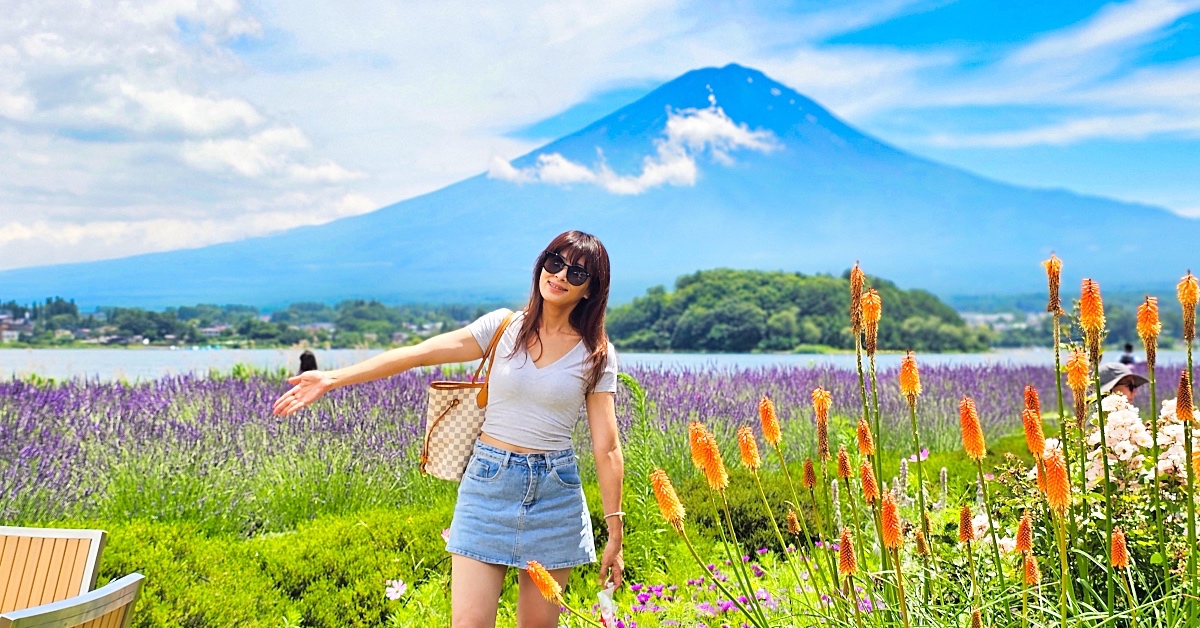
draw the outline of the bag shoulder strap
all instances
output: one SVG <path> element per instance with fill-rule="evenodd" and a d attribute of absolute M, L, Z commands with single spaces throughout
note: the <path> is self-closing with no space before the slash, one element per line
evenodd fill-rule
<path fill-rule="evenodd" d="M 471 379 L 471 383 L 480 385 L 480 389 L 477 395 L 477 405 L 481 408 L 486 407 L 488 394 L 487 381 L 498 350 L 498 344 L 507 327 L 515 316 L 516 312 L 512 310 L 503 320 L 494 334 L 482 358 L 480 363 Z M 482 380 L 479 379 L 481 372 L 483 376 Z"/>

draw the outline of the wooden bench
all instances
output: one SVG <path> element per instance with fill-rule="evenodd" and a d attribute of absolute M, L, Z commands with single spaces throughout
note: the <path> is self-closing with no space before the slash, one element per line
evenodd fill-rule
<path fill-rule="evenodd" d="M 93 591 L 64 600 L 16 611 L 0 614 L 0 628 L 128 628 L 132 619 L 132 610 L 137 600 L 144 577 L 140 574 L 134 573 Z"/>
<path fill-rule="evenodd" d="M 0 526 L 0 614 L 63 600 L 89 592 L 95 585 L 99 559 L 105 543 L 106 532 L 97 530 L 10 527 Z"/>

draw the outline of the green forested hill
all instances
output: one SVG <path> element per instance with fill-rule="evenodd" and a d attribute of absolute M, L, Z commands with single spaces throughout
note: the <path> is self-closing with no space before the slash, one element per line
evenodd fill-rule
<path fill-rule="evenodd" d="M 606 327 L 616 347 L 627 350 L 730 352 L 769 351 L 790 351 L 802 346 L 820 345 L 851 350 L 855 344 L 849 328 L 849 274 L 840 277 L 746 270 L 714 269 L 678 277 L 673 293 L 657 286 L 630 303 L 610 309 Z M 973 351 L 987 348 L 986 333 L 968 328 L 955 311 L 932 294 L 922 290 L 902 290 L 889 281 L 869 276 L 866 284 L 881 293 L 884 314 L 879 333 L 880 349 L 931 351 Z"/>

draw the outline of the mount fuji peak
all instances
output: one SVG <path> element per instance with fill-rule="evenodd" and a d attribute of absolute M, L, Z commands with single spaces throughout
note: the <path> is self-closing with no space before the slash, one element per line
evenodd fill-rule
<path fill-rule="evenodd" d="M 496 158 L 485 173 L 363 215 L 224 244 L 94 262 L 25 268 L 0 272 L 0 298 L 27 301 L 60 294 L 84 305 L 167 306 L 202 302 L 243 303 L 270 308 L 293 302 L 369 298 L 390 302 L 467 302 L 520 299 L 527 293 L 530 270 L 545 244 L 562 230 L 579 229 L 598 235 L 607 246 L 613 265 L 612 301 L 618 303 L 697 269 L 721 267 L 840 273 L 858 259 L 869 273 L 943 295 L 1031 292 L 1045 283 L 1039 262 L 1053 251 L 1066 260 L 1064 280 L 1071 284 L 1086 274 L 1108 287 L 1134 288 L 1167 284 L 1193 264 L 1190 253 L 1200 231 L 1197 222 L 1156 207 L 1002 183 L 908 154 L 856 130 L 813 101 L 756 70 L 734 65 L 690 71 L 613 113 L 510 162 Z M 1105 246 L 1121 233 L 1120 251 Z"/>

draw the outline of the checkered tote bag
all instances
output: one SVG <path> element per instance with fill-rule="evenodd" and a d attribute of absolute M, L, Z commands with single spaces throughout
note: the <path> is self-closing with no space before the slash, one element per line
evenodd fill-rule
<path fill-rule="evenodd" d="M 452 481 L 460 481 L 484 422 L 487 399 L 487 382 L 499 341 L 514 315 L 510 313 L 502 322 L 492 338 L 477 369 L 469 382 L 449 381 L 434 381 L 429 384 L 426 412 L 426 428 L 420 459 L 420 470 L 434 477 Z"/>

